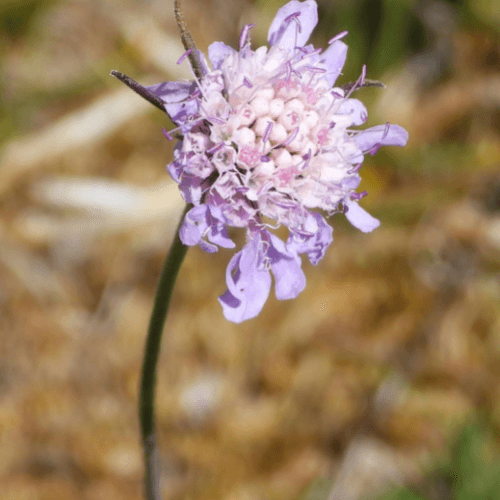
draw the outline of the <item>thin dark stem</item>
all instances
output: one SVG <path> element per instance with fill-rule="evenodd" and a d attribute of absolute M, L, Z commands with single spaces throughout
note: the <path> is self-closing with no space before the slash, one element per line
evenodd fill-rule
<path fill-rule="evenodd" d="M 180 242 L 179 231 L 180 225 L 191 205 L 187 205 L 182 216 L 171 247 L 163 267 L 158 283 L 148 330 L 143 361 L 139 403 L 139 414 L 145 465 L 146 500 L 160 500 L 160 494 L 159 490 L 161 469 L 156 439 L 154 409 L 155 402 L 156 370 L 160 351 L 162 335 L 165 321 L 167 315 L 175 281 L 188 248 Z"/>
<path fill-rule="evenodd" d="M 115 70 L 110 71 L 110 75 L 116 78 L 126 85 L 132 90 L 162 111 L 166 113 L 165 104 L 160 98 L 143 86 L 127 75 Z"/>
<path fill-rule="evenodd" d="M 190 62 L 192 71 L 200 82 L 204 73 L 199 54 L 191 34 L 188 29 L 184 20 L 181 7 L 180 0 L 174 0 L 174 12 L 177 24 L 181 34 L 181 40 L 186 51 L 189 51 L 188 58 Z"/>

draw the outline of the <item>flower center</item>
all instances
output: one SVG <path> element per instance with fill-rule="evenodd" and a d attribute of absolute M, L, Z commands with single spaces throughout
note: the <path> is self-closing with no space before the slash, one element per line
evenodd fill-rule
<path fill-rule="evenodd" d="M 300 73 L 294 70 L 290 71 L 287 78 L 272 79 L 255 87 L 251 82 L 243 86 L 230 97 L 229 101 L 234 111 L 229 120 L 238 149 L 236 165 L 245 172 L 253 185 L 270 185 L 277 189 L 281 189 L 285 186 L 292 186 L 297 182 L 303 184 L 305 168 L 318 179 L 322 177 L 324 169 L 331 167 L 331 162 L 317 160 L 324 154 L 333 151 L 338 152 L 346 135 L 346 128 L 352 124 L 349 120 L 339 120 L 336 114 L 344 98 L 339 88 L 332 94 L 324 80 L 318 77 L 318 72 L 303 68 Z M 336 156 L 337 162 L 347 166 L 349 160 L 340 153 Z"/>

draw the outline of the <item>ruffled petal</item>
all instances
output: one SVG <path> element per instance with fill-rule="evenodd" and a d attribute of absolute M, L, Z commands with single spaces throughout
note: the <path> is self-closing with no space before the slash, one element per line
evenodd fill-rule
<path fill-rule="evenodd" d="M 380 221 L 372 216 L 357 204 L 359 203 L 352 201 L 346 201 L 347 212 L 345 213 L 346 217 L 353 226 L 357 228 L 363 232 L 370 232 L 376 228 L 380 225 Z"/>
<path fill-rule="evenodd" d="M 353 121 L 353 125 L 360 125 L 366 122 L 368 114 L 366 108 L 362 102 L 356 99 L 346 99 L 340 106 L 338 112 L 339 114 L 343 114 L 350 115 Z"/>
<path fill-rule="evenodd" d="M 208 237 L 209 241 L 223 248 L 233 248 L 237 245 L 230 239 L 225 225 L 219 220 L 215 217 L 211 207 L 210 206 L 211 218 L 210 216 L 211 222 L 210 229 L 208 233 Z"/>
<path fill-rule="evenodd" d="M 336 80 L 340 74 L 346 60 L 348 47 L 344 42 L 337 40 L 330 45 L 321 55 L 320 62 L 326 66 L 327 72 L 325 76 L 330 86 L 333 86 Z"/>
<path fill-rule="evenodd" d="M 373 155 L 380 146 L 405 146 L 408 139 L 408 132 L 403 128 L 397 125 L 379 125 L 360 132 L 353 137 L 359 147 L 363 151 L 369 151 Z"/>
<path fill-rule="evenodd" d="M 357 189 L 357 188 L 361 182 L 361 178 L 358 173 L 354 173 L 347 177 L 343 180 L 342 185 L 343 189 L 347 191 L 351 191 Z"/>
<path fill-rule="evenodd" d="M 219 246 L 226 248 L 234 248 L 235 244 L 229 237 L 224 223 L 213 216 L 208 205 L 199 205 L 192 208 L 186 215 L 179 231 L 179 236 L 183 244 L 190 246 L 199 245 L 206 253 L 213 253 L 217 251 Z M 206 236 L 208 241 L 202 239 Z"/>
<path fill-rule="evenodd" d="M 227 57 L 231 55 L 235 55 L 236 51 L 222 42 L 213 42 L 208 49 L 208 57 L 211 63 L 214 70 L 218 70 Z"/>
<path fill-rule="evenodd" d="M 269 295 L 271 284 L 271 276 L 265 265 L 260 235 L 256 235 L 253 239 L 248 242 L 243 249 L 232 258 L 226 270 L 226 282 L 229 289 L 218 299 L 221 304 L 225 318 L 230 321 L 239 323 L 257 316 L 262 309 Z"/>
<path fill-rule="evenodd" d="M 173 82 L 165 82 L 146 87 L 146 89 L 154 94 L 164 101 L 166 110 L 168 114 L 175 123 L 180 124 L 186 121 L 188 116 L 195 115 L 198 111 L 198 102 L 194 99 L 188 99 L 192 93 L 196 90 L 196 83 L 186 80 Z"/>
<path fill-rule="evenodd" d="M 313 212 L 307 214 L 301 231 L 291 231 L 290 236 L 287 242 L 287 248 L 290 252 L 300 254 L 305 253 L 313 265 L 317 265 L 320 260 L 324 257 L 327 249 L 333 240 L 333 229 L 320 214 Z"/>
<path fill-rule="evenodd" d="M 307 0 L 303 2 L 293 0 L 288 3 L 279 9 L 270 27 L 268 35 L 268 42 L 271 47 L 278 46 L 283 49 L 293 49 L 296 47 L 303 47 L 309 38 L 318 21 L 317 6 L 315 0 Z M 287 18 L 297 13 L 300 14 L 295 21 Z"/>
<path fill-rule="evenodd" d="M 163 82 L 146 87 L 146 89 L 153 93 L 166 103 L 174 103 L 183 101 L 189 97 L 193 90 L 193 82 L 184 80 L 179 81 L 169 82 Z"/>
<path fill-rule="evenodd" d="M 268 233 L 270 240 L 270 245 L 267 251 L 267 256 L 269 260 L 270 266 L 275 279 L 275 292 L 277 300 L 284 300 L 296 298 L 300 292 L 302 292 L 306 284 L 306 278 L 301 268 L 301 260 L 299 256 L 288 251 L 283 241 L 272 234 Z"/>
<path fill-rule="evenodd" d="M 208 253 L 214 253 L 218 251 L 218 250 L 217 246 L 213 244 L 201 239 L 199 243 L 200 248 L 205 252 Z"/>
<path fill-rule="evenodd" d="M 179 188 L 181 195 L 186 202 L 187 203 L 191 203 L 197 206 L 201 201 L 202 196 L 204 191 L 204 180 L 196 176 L 184 173 L 182 177 L 182 181 L 179 185 Z"/>
<path fill-rule="evenodd" d="M 175 146 L 173 151 L 174 161 L 167 165 L 167 170 L 171 176 L 173 180 L 177 183 L 182 183 L 182 175 L 184 167 L 182 163 L 180 154 L 182 150 L 182 141 L 179 141 Z"/>
<path fill-rule="evenodd" d="M 183 244 L 189 246 L 197 245 L 201 240 L 203 234 L 208 227 L 207 217 L 208 207 L 209 206 L 201 205 L 192 208 L 186 215 L 179 231 L 179 236 Z"/>

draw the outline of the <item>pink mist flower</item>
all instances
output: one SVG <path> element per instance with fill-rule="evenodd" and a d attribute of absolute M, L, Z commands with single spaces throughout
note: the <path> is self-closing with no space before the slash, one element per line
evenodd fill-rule
<path fill-rule="evenodd" d="M 280 9 L 271 25 L 268 36 L 269 46 L 252 51 L 249 39 L 250 25 L 243 27 L 237 51 L 220 42 L 214 42 L 207 51 L 211 69 L 200 52 L 202 80 L 161 83 L 147 88 L 163 101 L 166 110 L 183 135 L 174 152 L 174 160 L 167 168 L 179 187 L 183 198 L 194 206 L 186 215 L 179 235 L 185 245 L 200 245 L 206 252 L 215 252 L 220 247 L 231 248 L 235 246 L 227 232 L 227 227 L 241 227 L 246 229 L 246 244 L 231 260 L 226 271 L 227 290 L 219 299 L 226 319 L 238 323 L 257 316 L 264 306 L 271 288 L 271 272 L 274 277 L 277 299 L 293 299 L 304 289 L 306 281 L 301 266 L 301 254 L 305 254 L 314 266 L 322 259 L 332 240 L 332 229 L 321 215 L 311 209 L 321 209 L 329 215 L 342 211 L 351 224 L 364 232 L 372 231 L 380 222 L 359 206 L 358 201 L 365 193 L 355 192 L 361 180 L 359 172 L 365 153 L 373 154 L 383 145 L 405 146 L 408 135 L 402 127 L 387 124 L 363 130 L 352 129 L 366 121 L 368 112 L 361 102 L 335 84 L 346 59 L 347 46 L 342 40 L 345 32 L 331 39 L 328 48 L 323 52 L 306 43 L 318 20 L 315 0 L 292 0 Z M 288 228 L 289 238 L 285 243 L 270 231 L 282 225 Z M 363 84 L 364 72 L 356 86 Z"/>

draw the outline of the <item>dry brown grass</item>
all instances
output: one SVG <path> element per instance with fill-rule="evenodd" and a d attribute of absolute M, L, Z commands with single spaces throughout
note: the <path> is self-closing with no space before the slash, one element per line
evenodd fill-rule
<path fill-rule="evenodd" d="M 498 45 L 481 42 L 481 32 L 457 33 L 454 71 L 445 83 L 403 94 L 404 68 L 392 77 L 390 89 L 378 106 L 379 121 L 387 119 L 407 126 L 412 139 L 407 149 L 367 160 L 368 205 L 382 219 L 382 227 L 369 235 L 354 232 L 334 217 L 335 240 L 324 260 L 315 268 L 305 263 L 308 287 L 295 301 L 280 302 L 271 297 L 259 318 L 238 326 L 225 322 L 216 297 L 224 291 L 224 272 L 231 253 L 206 254 L 191 248 L 179 277 L 160 359 L 157 415 L 164 476 L 161 484 L 165 499 L 290 500 L 317 476 L 336 477 L 339 498 L 357 498 L 361 490 L 387 481 L 417 480 L 423 465 L 442 452 L 463 423 L 480 411 L 500 426 L 500 205 L 499 68 L 476 66 L 484 52 L 498 51 Z M 181 53 L 179 42 L 166 52 L 163 44 L 177 39 L 169 5 L 57 2 L 37 16 L 29 35 L 7 43 L 4 62 L 5 99 L 16 112 L 17 127 L 0 152 L 0 494 L 1 500 L 140 500 L 142 468 L 136 411 L 138 379 L 145 333 L 157 278 L 182 206 L 180 197 L 164 170 L 173 149 L 162 137 L 163 116 L 108 76 L 109 69 L 132 70 L 146 82 L 180 77 L 173 63 Z M 250 8 L 241 1 L 217 10 L 215 0 L 205 9 L 186 1 L 186 17 L 202 49 L 213 39 L 233 40 L 237 31 L 220 28 L 223 18 L 235 19 Z M 403 115 L 396 96 L 406 95 Z M 420 167 L 411 161 L 416 155 L 423 159 Z"/>

